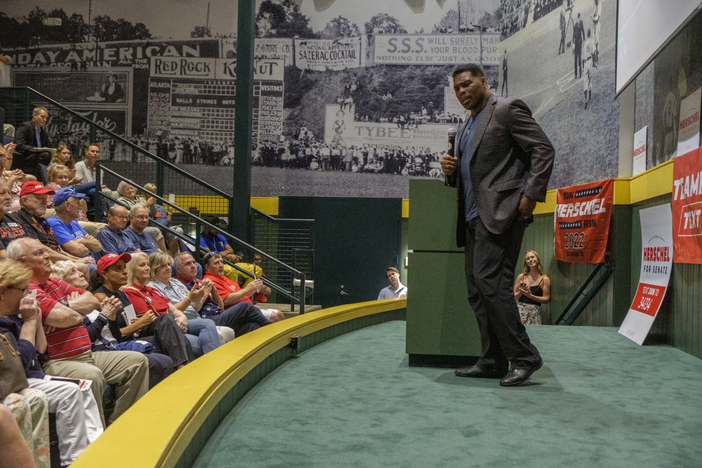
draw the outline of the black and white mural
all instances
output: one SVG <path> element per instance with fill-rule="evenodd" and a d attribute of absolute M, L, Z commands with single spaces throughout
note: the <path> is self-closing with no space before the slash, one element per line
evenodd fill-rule
<path fill-rule="evenodd" d="M 452 90 L 451 71 L 455 65 L 468 62 L 481 63 L 494 94 L 524 99 L 557 148 L 557 158 L 551 188 L 617 176 L 618 106 L 614 99 L 614 58 L 615 0 L 263 0 L 257 2 L 252 164 L 252 195 L 407 197 L 410 177 L 442 178 L 438 162 L 446 147 L 446 130 L 466 117 Z M 236 4 L 225 0 L 123 2 L 63 0 L 4 0 L 0 36 L 4 52 L 13 59 L 12 73 L 15 86 L 31 86 L 224 190 L 231 190 L 236 88 Z M 62 18 L 61 28 L 46 27 L 44 18 Z M 111 154 L 116 160 L 130 155 Z"/>

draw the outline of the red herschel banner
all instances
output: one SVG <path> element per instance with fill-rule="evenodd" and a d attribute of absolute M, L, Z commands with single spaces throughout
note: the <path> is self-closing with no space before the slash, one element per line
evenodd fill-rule
<path fill-rule="evenodd" d="M 674 161 L 674 176 L 672 200 L 673 222 L 674 263 L 702 264 L 702 230 L 700 226 L 702 210 L 702 147 L 682 155 L 677 156 Z"/>
<path fill-rule="evenodd" d="M 555 256 L 557 260 L 573 263 L 600 263 L 604 261 L 607 245 L 613 198 L 613 178 L 596 182 L 557 190 L 557 204 L 555 214 Z"/>

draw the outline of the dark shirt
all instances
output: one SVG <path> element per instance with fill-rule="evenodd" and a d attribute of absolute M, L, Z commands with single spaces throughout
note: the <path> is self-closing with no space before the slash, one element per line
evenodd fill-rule
<path fill-rule="evenodd" d="M 129 237 L 134 245 L 143 252 L 150 254 L 159 251 L 158 246 L 150 234 L 145 231 L 139 234 L 135 231 L 129 226 L 122 232 Z"/>
<path fill-rule="evenodd" d="M 470 176 L 470 160 L 474 149 L 475 135 L 480 125 L 482 113 L 482 110 L 477 116 L 469 118 L 465 126 L 465 130 L 460 140 L 461 158 L 461 174 L 464 187 L 465 211 L 464 211 L 466 223 L 478 216 L 478 212 L 472 187 L 472 182 Z"/>
<path fill-rule="evenodd" d="M 24 368 L 26 377 L 29 378 L 43 379 L 45 375 L 43 371 L 38 357 L 38 353 L 32 343 L 26 340 L 19 338 L 23 321 L 18 315 L 15 315 L 6 317 L 0 316 L 0 333 L 7 333 L 13 347 L 19 350 L 20 357 Z"/>
<path fill-rule="evenodd" d="M 12 220 L 6 215 L 0 219 L 0 250 L 5 250 L 8 244 L 13 240 L 18 238 L 27 237 L 27 235 L 21 224 Z"/>
<path fill-rule="evenodd" d="M 131 253 L 139 249 L 130 236 L 125 233 L 126 229 L 118 232 L 106 225 L 99 233 L 96 238 L 102 245 L 104 253 L 110 253 L 120 255 L 126 252 Z"/>
<path fill-rule="evenodd" d="M 220 309 L 217 303 L 213 301 L 209 296 L 207 298 L 202 307 L 199 311 L 199 314 L 204 318 L 210 318 L 214 316 L 218 315 L 222 313 L 222 309 Z M 201 286 L 201 281 L 196 279 L 196 280 L 190 282 L 185 278 L 178 274 L 177 279 L 180 280 L 190 291 L 196 284 Z"/>
<path fill-rule="evenodd" d="M 16 129 L 15 138 L 16 147 L 15 151 L 19 152 L 26 155 L 33 152 L 34 148 L 43 147 L 49 147 L 50 140 L 49 136 L 44 127 L 39 129 L 40 141 L 37 141 L 37 137 L 36 133 L 37 129 L 33 121 L 28 121 L 23 123 Z"/>
<path fill-rule="evenodd" d="M 541 303 L 527 296 L 522 295 L 519 299 L 519 302 L 528 304 L 532 304 L 536 305 L 540 307 Z M 543 296 L 543 290 L 540 285 L 530 286 L 530 291 L 533 296 L 537 296 L 539 297 Z"/>
<path fill-rule="evenodd" d="M 20 224 L 25 232 L 25 235 L 20 235 L 14 238 L 28 237 L 39 240 L 43 244 L 48 247 L 57 252 L 61 252 L 60 246 L 54 235 L 52 228 L 46 219 L 42 218 L 38 218 L 30 214 L 26 209 L 22 208 L 20 211 L 8 214 L 2 219 L 8 218 L 8 220 Z"/>

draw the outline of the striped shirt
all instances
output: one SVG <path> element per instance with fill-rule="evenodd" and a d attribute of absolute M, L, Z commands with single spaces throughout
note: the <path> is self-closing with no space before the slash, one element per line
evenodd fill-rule
<path fill-rule="evenodd" d="M 72 326 L 64 328 L 55 328 L 53 332 L 46 336 L 48 347 L 49 360 L 71 358 L 91 349 L 91 342 L 87 331 L 82 321 Z M 57 303 L 63 300 L 75 291 L 82 295 L 86 291 L 72 286 L 65 282 L 51 277 L 45 284 L 40 284 L 34 280 L 30 280 L 30 290 L 36 290 L 37 298 L 42 314 L 42 319 L 44 323 Z"/>

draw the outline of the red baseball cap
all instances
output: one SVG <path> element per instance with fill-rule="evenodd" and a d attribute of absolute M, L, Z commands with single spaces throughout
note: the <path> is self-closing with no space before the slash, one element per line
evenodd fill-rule
<path fill-rule="evenodd" d="M 129 253 L 124 253 L 120 255 L 112 254 L 108 254 L 101 257 L 97 264 L 97 270 L 98 274 L 102 274 L 103 271 L 116 263 L 117 261 L 122 260 L 126 263 L 130 261 L 132 257 Z"/>
<path fill-rule="evenodd" d="M 40 195 L 45 194 L 50 195 L 54 195 L 56 191 L 45 188 L 41 182 L 37 181 L 28 181 L 23 184 L 20 193 L 20 197 L 30 194 L 36 194 Z"/>

